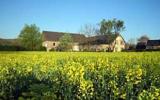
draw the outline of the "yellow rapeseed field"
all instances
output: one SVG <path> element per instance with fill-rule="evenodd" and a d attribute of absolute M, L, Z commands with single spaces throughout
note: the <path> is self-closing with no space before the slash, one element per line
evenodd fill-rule
<path fill-rule="evenodd" d="M 0 99 L 5 100 L 27 100 L 76 100 L 115 100 L 119 99 L 136 100 L 160 100 L 160 52 L 119 52 L 115 53 L 109 52 L 0 52 Z"/>

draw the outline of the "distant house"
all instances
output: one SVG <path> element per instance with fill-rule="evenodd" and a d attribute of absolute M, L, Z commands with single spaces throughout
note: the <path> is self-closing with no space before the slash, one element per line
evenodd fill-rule
<path fill-rule="evenodd" d="M 98 36 L 86 37 L 84 35 L 80 34 L 75 34 L 71 33 L 70 35 L 71 35 L 73 39 L 73 43 L 72 50 L 75 51 L 83 51 L 87 50 L 92 51 L 114 51 L 114 52 L 123 50 L 124 48 L 125 50 L 125 42 L 122 36 L 118 34 L 99 35 Z M 60 37 L 61 37 L 66 33 L 60 32 L 55 32 L 43 31 L 43 44 L 42 44 L 45 48 L 46 46 L 47 51 L 48 51 L 52 49 L 56 49 L 60 43 L 59 41 Z"/>
<path fill-rule="evenodd" d="M 147 42 L 146 49 L 151 50 L 160 49 L 160 40 L 148 40 Z"/>
<path fill-rule="evenodd" d="M 60 43 L 59 40 L 65 33 L 61 32 L 57 32 L 43 31 L 43 41 L 42 46 L 46 47 L 47 51 L 51 50 L 52 49 L 56 49 Z M 80 46 L 79 45 L 85 38 L 85 36 L 80 34 L 78 34 L 70 33 L 71 37 L 72 35 L 73 41 L 73 46 L 72 47 L 73 51 L 80 51 Z"/>
<path fill-rule="evenodd" d="M 124 48 L 125 50 L 125 42 L 122 36 L 118 34 L 109 34 L 107 35 L 101 35 L 89 37 L 87 37 L 85 42 L 84 42 L 82 46 L 83 46 L 83 49 L 89 48 L 92 52 L 92 50 L 95 51 L 109 51 L 118 52 L 123 50 Z"/>

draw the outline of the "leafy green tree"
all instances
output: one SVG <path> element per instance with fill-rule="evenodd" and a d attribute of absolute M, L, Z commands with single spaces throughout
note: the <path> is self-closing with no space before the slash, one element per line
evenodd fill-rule
<path fill-rule="evenodd" d="M 105 34 L 106 32 L 105 24 L 106 20 L 104 18 L 100 23 L 100 34 Z"/>
<path fill-rule="evenodd" d="M 40 29 L 34 24 L 28 25 L 26 24 L 21 31 L 18 38 L 20 41 L 21 45 L 29 50 L 37 50 L 41 47 L 42 43 L 42 36 L 40 32 Z"/>
<path fill-rule="evenodd" d="M 113 24 L 111 20 L 105 21 L 107 20 L 103 19 L 100 24 L 100 31 L 101 35 L 110 34 L 112 31 Z"/>
<path fill-rule="evenodd" d="M 125 27 L 124 25 L 124 21 L 115 19 L 112 20 L 113 26 L 113 28 L 115 33 L 119 33 L 123 31 L 124 31 Z"/>
<path fill-rule="evenodd" d="M 108 34 L 111 34 L 113 29 L 113 25 L 112 20 L 109 20 L 105 23 L 106 31 Z"/>
<path fill-rule="evenodd" d="M 103 35 L 107 34 L 111 34 L 116 33 L 114 34 L 122 32 L 125 28 L 124 25 L 124 21 L 115 19 L 109 20 L 107 20 L 103 19 L 100 23 L 100 34 Z"/>
<path fill-rule="evenodd" d="M 59 50 L 60 49 L 62 51 L 67 51 L 72 49 L 72 44 L 73 40 L 71 35 L 66 33 L 60 38 Z"/>

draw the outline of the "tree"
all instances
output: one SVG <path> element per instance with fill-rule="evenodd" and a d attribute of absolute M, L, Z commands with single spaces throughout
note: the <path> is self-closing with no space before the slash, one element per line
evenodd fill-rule
<path fill-rule="evenodd" d="M 71 49 L 72 49 L 72 44 L 73 40 L 71 36 L 71 35 L 66 33 L 66 34 L 63 35 L 60 39 L 59 49 L 62 51 L 67 51 Z"/>
<path fill-rule="evenodd" d="M 115 19 L 112 20 L 114 31 L 115 33 L 119 33 L 123 31 L 125 29 L 124 25 L 124 21 Z"/>
<path fill-rule="evenodd" d="M 111 20 L 105 21 L 107 20 L 103 19 L 100 24 L 100 31 L 101 35 L 109 34 L 112 33 L 113 24 Z"/>
<path fill-rule="evenodd" d="M 29 50 L 38 50 L 40 48 L 42 44 L 42 40 L 40 31 L 38 27 L 34 24 L 28 25 L 26 24 L 21 31 L 18 38 L 20 41 L 21 45 Z"/>
<path fill-rule="evenodd" d="M 80 33 L 87 35 L 88 37 L 96 34 L 97 30 L 97 29 L 94 25 L 90 24 L 85 24 L 85 25 L 81 27 Z"/>
<path fill-rule="evenodd" d="M 109 35 L 110 34 L 112 33 L 113 25 L 112 20 L 109 20 L 105 23 L 106 31 Z"/>
<path fill-rule="evenodd" d="M 150 38 L 146 35 L 141 36 L 138 40 L 138 42 L 140 42 L 147 43 L 147 42 L 149 39 Z"/>
<path fill-rule="evenodd" d="M 102 34 L 102 35 L 106 33 L 105 23 L 106 21 L 104 18 L 100 23 L 100 34 Z"/>
<path fill-rule="evenodd" d="M 103 19 L 100 24 L 100 34 L 103 35 L 107 34 L 111 34 L 115 33 L 116 34 L 121 32 L 124 31 L 125 27 L 124 26 L 124 21 L 115 19 L 105 21 L 107 20 Z"/>

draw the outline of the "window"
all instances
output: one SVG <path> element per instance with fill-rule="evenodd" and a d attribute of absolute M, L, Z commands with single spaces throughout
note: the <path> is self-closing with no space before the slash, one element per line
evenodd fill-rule
<path fill-rule="evenodd" d="M 53 43 L 53 46 L 55 46 L 55 43 Z"/>

